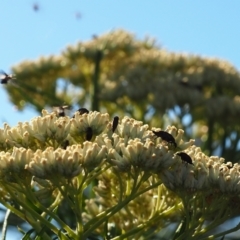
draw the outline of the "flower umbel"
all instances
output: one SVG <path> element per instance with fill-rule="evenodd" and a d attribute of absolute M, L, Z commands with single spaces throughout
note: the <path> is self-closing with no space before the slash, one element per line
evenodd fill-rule
<path fill-rule="evenodd" d="M 42 225 L 62 239 L 80 239 L 85 239 L 95 232 L 103 236 L 111 235 L 113 239 L 147 237 L 150 229 L 158 233 L 172 222 L 186 221 L 179 234 L 180 239 L 199 239 L 206 236 L 210 230 L 234 216 L 240 213 L 240 209 L 237 204 L 240 199 L 240 165 L 227 162 L 222 158 L 214 156 L 209 157 L 194 145 L 194 140 L 184 141 L 184 131 L 173 126 L 169 126 L 164 131 L 153 128 L 154 132 L 141 122 L 128 117 L 118 118 L 117 125 L 113 132 L 113 122 L 109 120 L 109 115 L 96 112 L 92 112 L 81 114 L 76 112 L 73 119 L 66 116 L 57 117 L 55 113 L 49 113 L 43 109 L 43 116 L 35 118 L 29 122 L 21 123 L 12 128 L 6 124 L 0 131 L 0 190 L 1 197 L 0 202 L 8 208 L 10 202 L 15 202 L 21 207 L 15 209 L 13 205 L 10 209 L 23 219 L 27 217 L 28 221 L 37 232 L 41 232 Z M 75 220 L 65 211 L 63 215 L 57 213 L 56 209 L 62 210 L 62 206 L 66 207 L 66 203 L 71 210 Z M 167 137 L 156 137 L 153 133 L 157 131 L 165 132 Z M 57 229 L 56 225 L 46 220 L 51 218 L 60 226 L 62 230 Z M 75 221 L 71 226 L 76 226 L 76 228 L 67 225 L 68 219 Z M 47 231 L 43 238 L 49 239 Z M 207 220 L 209 224 L 204 227 Z"/>
<path fill-rule="evenodd" d="M 33 159 L 30 163 L 26 165 L 25 169 L 31 172 L 35 176 L 39 178 L 51 179 L 55 179 L 57 177 L 72 178 L 80 173 L 82 169 L 81 165 L 83 156 L 76 151 L 71 151 L 72 149 L 71 147 L 65 150 L 59 148 L 55 151 L 52 147 L 48 147 L 45 151 L 37 150 L 34 155 L 32 159 Z"/>

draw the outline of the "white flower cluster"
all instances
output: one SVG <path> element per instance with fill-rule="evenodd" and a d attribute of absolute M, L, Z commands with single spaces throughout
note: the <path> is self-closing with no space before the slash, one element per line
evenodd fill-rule
<path fill-rule="evenodd" d="M 109 119 L 109 115 L 96 112 L 91 112 L 88 114 L 82 114 L 76 113 L 75 118 L 63 117 L 57 118 L 56 114 L 43 110 L 43 117 L 39 117 L 35 118 L 28 123 L 20 123 L 15 127 L 11 128 L 7 125 L 4 125 L 4 129 L 0 129 L 0 145 L 3 150 L 0 154 L 0 176 L 4 179 L 14 179 L 13 175 L 23 171 L 31 173 L 34 177 L 50 179 L 54 176 L 62 176 L 66 178 L 72 178 L 85 171 L 91 171 L 98 167 L 105 159 L 105 164 L 109 164 L 121 172 L 130 172 L 136 170 L 156 174 L 168 188 L 172 189 L 183 188 L 181 189 L 202 190 L 209 188 L 213 188 L 223 192 L 232 192 L 236 193 L 240 192 L 240 167 L 237 163 L 233 166 L 224 163 L 224 159 L 216 157 L 209 157 L 202 153 L 200 149 L 193 145 L 194 141 L 185 142 L 182 138 L 184 133 L 183 130 L 172 127 L 168 127 L 165 132 L 174 139 L 176 146 L 172 144 L 165 139 L 157 136 L 153 133 L 159 131 L 155 128 L 153 132 L 147 125 L 128 117 L 124 117 L 119 123 L 113 134 L 112 129 L 112 123 Z M 84 141 L 87 128 L 91 128 L 93 137 L 88 141 Z M 66 149 L 61 147 L 61 143 L 68 138 L 71 143 Z M 177 153 L 183 152 L 188 156 L 191 161 L 184 159 Z M 56 141 L 56 147 L 52 142 Z"/>
<path fill-rule="evenodd" d="M 24 178 L 24 174 L 26 174 L 25 168 L 26 164 L 28 164 L 30 160 L 33 156 L 33 151 L 29 149 L 21 148 L 23 147 L 19 148 L 14 147 L 12 153 L 8 152 L 0 152 L 0 178 L 5 180 L 7 181 L 18 182 L 17 178 L 22 177 Z"/>
<path fill-rule="evenodd" d="M 102 133 L 105 129 L 109 121 L 109 116 L 106 112 L 106 114 L 102 114 L 98 112 L 92 112 L 89 114 L 85 114 L 81 115 L 78 111 L 75 115 L 75 118 L 72 118 L 70 122 L 71 122 L 70 135 L 76 139 L 79 140 L 86 140 L 86 135 L 89 128 L 92 130 L 92 136 L 96 136 Z"/>
<path fill-rule="evenodd" d="M 51 146 L 44 151 L 37 150 L 31 160 L 30 163 L 25 166 L 25 169 L 32 173 L 35 176 L 39 178 L 49 179 L 53 178 L 58 179 L 59 177 L 72 178 L 80 173 L 82 169 L 81 167 L 82 159 L 82 155 L 77 151 L 71 151 L 71 148 L 66 150 L 60 149 L 54 150 Z"/>
<path fill-rule="evenodd" d="M 207 190 L 211 189 L 215 192 L 216 191 L 224 193 L 229 193 L 240 194 L 240 166 L 237 162 L 232 166 L 232 162 L 225 163 L 223 158 L 218 157 L 214 156 L 210 157 L 201 152 L 201 149 L 195 146 L 190 146 L 186 151 L 193 161 L 194 165 L 187 164 L 183 164 L 179 161 L 177 161 L 168 170 L 161 172 L 159 176 L 163 181 L 166 186 L 171 189 L 187 189 L 195 191 L 200 190 Z M 174 158 L 178 159 L 179 157 L 175 155 Z"/>
<path fill-rule="evenodd" d="M 26 123 L 19 122 L 17 126 L 12 128 L 6 124 L 4 125 L 4 129 L 0 129 L 0 146 L 4 149 L 14 147 L 23 147 L 36 149 L 48 144 L 54 146 L 54 141 L 61 143 L 68 136 L 70 129 L 71 123 L 69 117 L 61 118 L 57 118 L 56 113 L 49 113 L 43 109 L 43 117 L 37 117 L 33 119 L 29 122 L 24 122 Z"/>
<path fill-rule="evenodd" d="M 109 114 L 102 114 L 98 112 L 92 112 L 81 115 L 76 112 L 75 118 L 63 117 L 58 118 L 55 113 L 49 113 L 43 109 L 43 116 L 34 118 L 30 122 L 20 123 L 15 127 L 11 128 L 5 123 L 4 129 L 0 129 L 0 146 L 3 151 L 0 154 L 0 178 L 11 181 L 16 181 L 14 175 L 17 177 L 20 172 L 29 173 L 38 178 L 53 179 L 59 177 L 72 178 L 81 173 L 83 167 L 86 171 L 90 171 L 99 165 L 106 157 L 107 148 L 104 146 L 99 146 L 97 143 L 84 141 L 87 127 L 91 127 L 95 136 L 104 131 L 109 121 Z M 69 140 L 78 144 L 76 145 L 62 147 L 62 144 Z M 78 141 L 80 136 L 81 141 Z"/>

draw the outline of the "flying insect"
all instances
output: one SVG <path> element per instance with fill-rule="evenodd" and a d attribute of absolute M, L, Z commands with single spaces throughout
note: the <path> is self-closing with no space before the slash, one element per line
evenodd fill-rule
<path fill-rule="evenodd" d="M 2 70 L 0 70 L 1 80 L 1 84 L 6 84 L 10 81 L 15 79 L 15 77 L 14 76 L 10 74 L 10 75 L 6 73 Z"/>
<path fill-rule="evenodd" d="M 153 131 L 155 130 L 151 131 L 158 137 L 160 137 L 162 140 L 174 145 L 176 149 L 177 145 L 173 136 L 167 132 L 165 131 L 160 131 L 162 130 L 158 131 Z"/>
<path fill-rule="evenodd" d="M 80 12 L 76 12 L 75 15 L 75 16 L 77 19 L 81 19 L 82 18 L 82 14 Z"/>
<path fill-rule="evenodd" d="M 62 117 L 66 116 L 66 114 L 65 110 L 70 108 L 69 107 L 68 105 L 63 105 L 65 106 L 60 106 L 54 107 L 54 111 L 56 112 L 58 117 Z"/>
<path fill-rule="evenodd" d="M 187 163 L 188 164 L 194 165 L 190 156 L 184 152 L 180 152 L 176 154 L 179 156 L 180 156 L 182 161 Z"/>
<path fill-rule="evenodd" d="M 34 3 L 32 7 L 35 12 L 39 11 L 39 5 L 36 3 Z"/>

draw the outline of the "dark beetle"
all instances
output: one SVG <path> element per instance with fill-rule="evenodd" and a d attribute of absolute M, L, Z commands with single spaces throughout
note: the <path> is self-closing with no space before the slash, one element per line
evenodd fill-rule
<path fill-rule="evenodd" d="M 81 115 L 85 114 L 84 113 L 88 114 L 90 112 L 85 108 L 81 108 L 77 110 L 80 114 Z"/>
<path fill-rule="evenodd" d="M 173 136 L 167 132 L 165 131 L 152 131 L 156 136 L 161 138 L 162 140 L 174 145 L 176 149 L 177 145 Z"/>
<path fill-rule="evenodd" d="M 69 140 L 65 140 L 61 145 L 63 149 L 66 149 L 69 145 Z"/>
<path fill-rule="evenodd" d="M 79 112 L 81 116 L 82 115 L 86 113 L 87 114 L 90 112 L 85 108 L 81 108 L 79 109 L 75 112 Z M 72 117 L 75 118 L 75 115 Z"/>
<path fill-rule="evenodd" d="M 195 89 L 199 91 L 200 92 L 204 91 L 203 90 L 203 86 L 200 84 L 190 85 L 188 81 L 179 81 L 181 82 L 177 82 L 184 87 L 191 89 Z"/>
<path fill-rule="evenodd" d="M 91 141 L 93 134 L 92 128 L 91 127 L 87 127 L 86 132 L 86 139 L 87 141 Z"/>
<path fill-rule="evenodd" d="M 180 152 L 176 154 L 181 157 L 182 161 L 186 162 L 186 163 L 194 165 L 190 156 L 184 152 Z"/>
<path fill-rule="evenodd" d="M 112 127 L 112 131 L 113 133 L 116 129 L 118 125 L 119 121 L 119 117 L 117 116 L 115 116 L 113 120 Z"/>

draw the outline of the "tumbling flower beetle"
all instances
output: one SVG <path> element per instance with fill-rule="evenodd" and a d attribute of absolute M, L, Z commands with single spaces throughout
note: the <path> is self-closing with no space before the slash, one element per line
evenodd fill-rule
<path fill-rule="evenodd" d="M 176 149 L 177 145 L 173 136 L 167 132 L 165 131 L 152 131 L 156 136 L 161 138 L 162 140 L 174 145 Z"/>
<path fill-rule="evenodd" d="M 86 132 L 86 139 L 87 141 L 91 141 L 93 134 L 92 128 L 91 127 L 87 127 Z"/>
<path fill-rule="evenodd" d="M 112 127 L 112 131 L 113 133 L 116 129 L 118 125 L 119 119 L 118 115 L 117 117 L 116 115 L 113 120 Z"/>
<path fill-rule="evenodd" d="M 184 152 L 180 152 L 176 154 L 181 157 L 182 161 L 183 161 L 189 164 L 194 165 L 190 156 Z"/>
<path fill-rule="evenodd" d="M 86 113 L 87 114 L 90 112 L 85 108 L 81 108 L 79 109 L 75 112 L 79 112 L 81 116 L 82 115 Z M 75 118 L 75 115 L 72 117 Z"/>
<path fill-rule="evenodd" d="M 62 144 L 63 145 L 61 145 L 63 149 L 66 149 L 69 145 L 69 140 L 65 140 Z"/>

